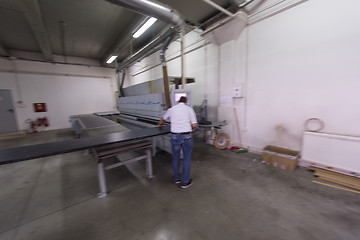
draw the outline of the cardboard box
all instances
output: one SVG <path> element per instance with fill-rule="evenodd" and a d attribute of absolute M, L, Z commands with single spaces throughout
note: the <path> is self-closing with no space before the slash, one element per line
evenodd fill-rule
<path fill-rule="evenodd" d="M 279 168 L 289 171 L 293 171 L 296 168 L 299 156 L 299 152 L 297 151 L 292 150 L 275 146 L 269 145 L 264 148 L 263 153 L 263 159 L 265 163 L 273 166 Z"/>

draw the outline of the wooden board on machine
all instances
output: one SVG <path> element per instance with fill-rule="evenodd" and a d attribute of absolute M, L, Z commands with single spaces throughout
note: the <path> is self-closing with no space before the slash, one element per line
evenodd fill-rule
<path fill-rule="evenodd" d="M 360 178 L 347 175 L 329 170 L 319 168 L 315 167 L 309 167 L 308 169 L 312 171 L 314 171 L 314 175 L 318 177 L 319 179 L 323 180 L 337 184 L 351 188 L 358 190 L 360 190 Z"/>

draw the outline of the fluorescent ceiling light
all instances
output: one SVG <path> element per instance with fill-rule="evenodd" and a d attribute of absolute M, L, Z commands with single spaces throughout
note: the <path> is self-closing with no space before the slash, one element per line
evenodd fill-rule
<path fill-rule="evenodd" d="M 146 21 L 145 24 L 142 25 L 141 28 L 136 31 L 134 35 L 133 33 L 133 38 L 137 38 L 141 36 L 149 27 L 157 21 L 157 19 L 153 17 L 152 17 Z"/>
<path fill-rule="evenodd" d="M 109 64 L 111 64 L 117 57 L 118 56 L 114 55 L 112 56 L 108 59 L 106 63 Z"/>
<path fill-rule="evenodd" d="M 140 1 L 152 6 L 156 7 L 160 9 L 165 10 L 169 12 L 171 12 L 171 10 L 165 7 L 153 2 L 146 0 L 140 0 Z"/>

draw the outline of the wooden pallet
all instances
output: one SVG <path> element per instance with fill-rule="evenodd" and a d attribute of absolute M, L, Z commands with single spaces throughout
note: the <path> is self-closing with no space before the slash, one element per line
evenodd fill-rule
<path fill-rule="evenodd" d="M 360 190 L 360 178 L 355 177 L 340 173 L 329 170 L 319 168 L 315 167 L 309 167 L 308 169 L 312 171 L 314 171 L 314 175 L 318 177 L 319 179 L 330 182 L 347 187 L 358 190 Z"/>

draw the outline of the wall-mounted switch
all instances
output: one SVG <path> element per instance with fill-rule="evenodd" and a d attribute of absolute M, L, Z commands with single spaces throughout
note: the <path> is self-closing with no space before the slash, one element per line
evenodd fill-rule
<path fill-rule="evenodd" d="M 233 98 L 239 98 L 243 97 L 243 84 L 241 83 L 237 84 L 233 84 Z"/>

